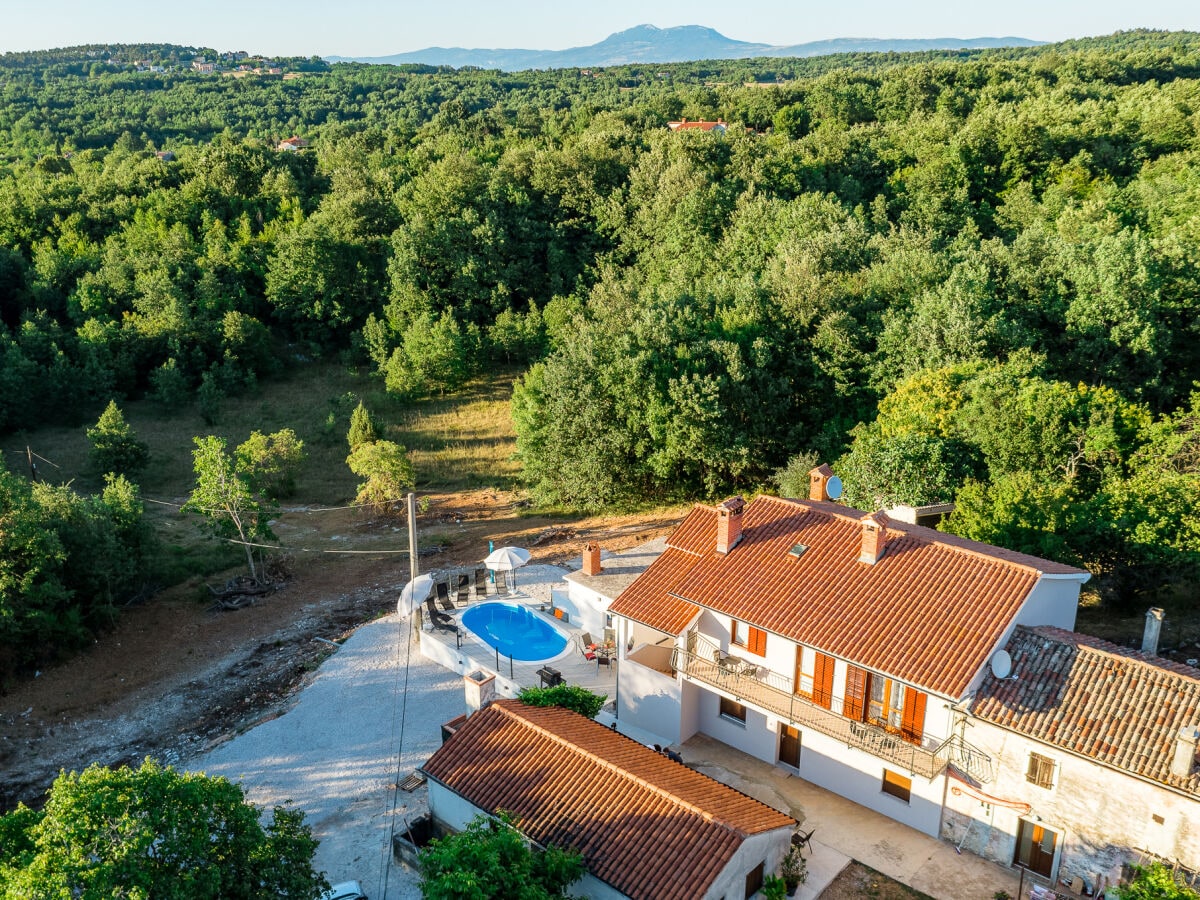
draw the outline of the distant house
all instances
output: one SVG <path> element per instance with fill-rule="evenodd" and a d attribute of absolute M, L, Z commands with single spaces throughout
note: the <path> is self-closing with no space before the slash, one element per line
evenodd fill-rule
<path fill-rule="evenodd" d="M 162 161 L 167 162 L 174 161 L 176 157 L 172 150 L 161 150 L 156 152 L 156 158 Z"/>
<path fill-rule="evenodd" d="M 679 121 L 668 122 L 668 127 L 673 131 L 679 131 L 694 130 L 724 134 L 727 129 L 727 125 L 720 119 L 713 121 L 696 120 L 690 121 L 685 117 Z"/>
<path fill-rule="evenodd" d="M 216 70 L 216 65 L 213 63 L 203 62 L 198 60 L 192 62 L 192 68 L 197 72 L 201 74 L 214 74 Z"/>
<path fill-rule="evenodd" d="M 1155 656 L 1161 610 L 1151 610 L 1141 654 L 1096 638 L 1051 627 L 1018 628 L 1006 644 L 1004 665 L 989 673 L 969 707 L 968 727 L 972 743 L 995 760 L 996 778 L 986 787 L 952 780 L 943 821 L 943 837 L 1004 864 L 1020 864 L 1040 874 L 1071 882 L 1078 878 L 1094 892 L 1120 877 L 1123 862 L 1161 858 L 1173 868 L 1200 871 L 1200 776 L 1196 763 L 1200 729 L 1200 670 Z"/>
<path fill-rule="evenodd" d="M 308 147 L 310 143 L 306 140 L 296 136 L 292 136 L 279 142 L 276 149 L 279 151 L 294 152 Z"/>
<path fill-rule="evenodd" d="M 470 716 L 422 768 L 428 779 L 430 812 L 440 827 L 461 830 L 475 815 L 512 812 L 522 833 L 538 845 L 574 848 L 583 855 L 588 873 L 569 889 L 572 895 L 607 900 L 704 900 L 752 896 L 779 866 L 797 822 L 792 818 L 585 717 L 565 709 L 529 707 L 517 701 L 501 700 Z"/>

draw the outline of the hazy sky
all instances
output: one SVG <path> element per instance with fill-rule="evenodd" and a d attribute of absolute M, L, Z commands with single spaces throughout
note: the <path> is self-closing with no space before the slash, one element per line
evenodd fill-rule
<path fill-rule="evenodd" d="M 102 42 L 163 42 L 278 55 L 384 55 L 432 46 L 558 49 L 595 43 L 613 32 L 644 23 L 664 27 L 693 24 L 709 26 L 734 39 L 780 45 L 837 37 L 944 37 L 1015 36 L 1046 40 L 1104 34 L 1137 27 L 1200 30 L 1200 4 L 1193 0 L 1008 0 L 1000 3 L 876 0 L 768 0 L 640 0 L 507 0 L 422 0 L 289 0 L 58 0 L 54 3 L 0 0 L 0 51 L 39 49 Z"/>

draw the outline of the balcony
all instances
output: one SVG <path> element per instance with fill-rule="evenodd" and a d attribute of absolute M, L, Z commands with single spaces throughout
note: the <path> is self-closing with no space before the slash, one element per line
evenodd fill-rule
<path fill-rule="evenodd" d="M 931 750 L 905 741 L 881 727 L 849 719 L 841 715 L 841 698 L 833 698 L 832 709 L 826 709 L 806 697 L 793 693 L 791 680 L 764 667 L 719 665 L 713 652 L 718 648 L 697 636 L 693 651 L 676 648 L 671 661 L 675 669 L 694 681 L 712 686 L 795 726 L 815 730 L 851 747 L 867 752 L 915 775 L 930 779 L 939 775 L 948 764 L 953 763 L 980 781 L 989 781 L 991 776 L 991 759 L 955 736 Z"/>

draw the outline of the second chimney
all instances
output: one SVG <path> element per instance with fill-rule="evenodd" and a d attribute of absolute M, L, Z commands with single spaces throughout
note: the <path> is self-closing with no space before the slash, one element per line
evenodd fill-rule
<path fill-rule="evenodd" d="M 824 464 L 809 471 L 810 483 L 809 499 L 813 501 L 827 501 L 831 499 L 828 493 L 828 487 L 829 479 L 835 474 L 828 464 Z"/>
<path fill-rule="evenodd" d="M 598 542 L 590 542 L 585 545 L 583 553 L 583 561 L 582 570 L 584 575 L 591 576 L 599 575 L 602 570 L 601 557 L 601 548 Z"/>
<path fill-rule="evenodd" d="M 1172 775 L 1182 778 L 1187 778 L 1192 774 L 1198 747 L 1200 743 L 1200 727 L 1194 726 L 1184 726 L 1177 735 L 1170 770 Z"/>
<path fill-rule="evenodd" d="M 739 495 L 722 502 L 716 509 L 718 514 L 717 523 L 716 553 L 723 555 L 728 554 L 741 539 L 742 533 L 742 515 L 745 505 L 744 501 Z"/>
<path fill-rule="evenodd" d="M 880 510 L 863 517 L 860 521 L 862 531 L 861 536 L 861 548 L 859 561 L 871 565 L 876 564 L 884 555 L 887 539 L 887 528 L 889 520 L 886 514 Z"/>
<path fill-rule="evenodd" d="M 1152 656 L 1157 655 L 1159 640 L 1164 612 L 1163 608 L 1150 608 L 1146 613 L 1143 639 L 1141 649 L 1142 653 Z"/>

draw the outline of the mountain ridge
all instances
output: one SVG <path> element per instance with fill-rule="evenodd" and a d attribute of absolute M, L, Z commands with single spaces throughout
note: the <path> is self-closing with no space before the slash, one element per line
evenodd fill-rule
<path fill-rule="evenodd" d="M 661 28 L 648 24 L 642 24 L 610 35 L 596 44 L 559 50 L 488 48 L 434 47 L 383 56 L 327 56 L 328 62 L 355 62 L 373 64 L 421 64 L 506 70 L 596 67 L 642 63 L 665 63 L 688 62 L 706 59 L 731 59 L 765 57 L 806 57 L 848 52 L 897 52 L 1037 46 L 1044 42 L 1013 36 L 1000 37 L 899 39 L 846 37 L 786 45 L 775 45 L 734 40 L 706 26 L 690 25 Z"/>

